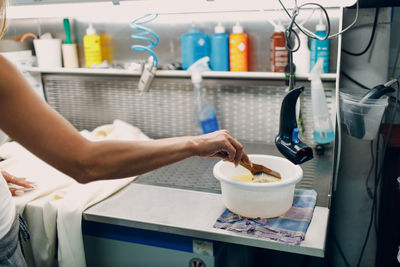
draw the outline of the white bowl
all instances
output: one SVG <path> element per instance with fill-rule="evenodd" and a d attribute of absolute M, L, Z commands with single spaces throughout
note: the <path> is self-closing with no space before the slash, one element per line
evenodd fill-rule
<path fill-rule="evenodd" d="M 263 165 L 280 173 L 282 178 L 280 182 L 258 183 L 244 182 L 232 179 L 232 177 L 240 175 L 249 174 L 249 171 L 241 166 L 236 167 L 231 162 L 223 161 L 216 163 L 213 170 L 214 176 L 220 181 L 223 201 L 224 205 L 231 211 L 242 216 L 252 218 L 268 218 L 280 216 L 290 209 L 293 199 L 295 184 L 302 179 L 303 173 L 301 167 L 292 163 L 285 158 L 267 155 L 249 155 L 250 160 L 254 163 Z"/>

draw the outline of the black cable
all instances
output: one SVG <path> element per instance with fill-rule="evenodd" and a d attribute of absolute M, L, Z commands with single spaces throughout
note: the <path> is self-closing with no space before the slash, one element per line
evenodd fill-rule
<path fill-rule="evenodd" d="M 351 77 L 346 73 L 343 71 L 341 71 L 341 75 L 342 75 L 347 78 L 347 79 L 351 81 L 360 87 L 364 89 L 370 90 L 371 88 L 368 87 L 362 84 Z"/>
<path fill-rule="evenodd" d="M 352 56 L 360 56 L 364 54 L 368 51 L 372 44 L 375 34 L 377 26 L 379 12 L 379 8 L 376 8 L 375 16 L 374 21 L 373 28 L 371 34 L 370 39 L 366 48 L 362 51 L 358 53 L 354 53 L 344 49 L 342 49 L 342 53 L 343 52 Z"/>
<path fill-rule="evenodd" d="M 344 262 L 347 267 L 350 267 L 350 265 L 338 241 L 332 231 L 331 234 L 331 235 L 334 241 L 334 242 L 338 249 L 340 254 L 342 257 Z"/>
<path fill-rule="evenodd" d="M 378 199 L 377 198 L 378 188 L 381 181 L 381 177 L 383 173 L 383 164 L 387 147 L 389 142 L 392 129 L 396 113 L 396 109 L 399 101 L 400 88 L 400 84 L 397 80 L 397 92 L 395 106 L 387 133 L 386 139 L 383 145 L 382 154 L 381 166 L 379 166 L 379 151 L 380 135 L 378 135 L 377 144 L 376 158 L 375 177 L 375 183 L 373 203 L 372 204 L 370 220 L 367 233 L 364 241 L 360 255 L 358 260 L 357 267 L 359 267 L 365 250 L 365 248 L 368 242 L 370 231 L 371 230 L 374 218 L 375 216 L 375 224 L 377 219 L 377 203 Z M 379 229 L 378 225 L 376 223 L 374 228 Z M 375 238 L 378 240 L 378 230 Z M 379 172 L 378 170 L 379 167 Z"/>
<path fill-rule="evenodd" d="M 373 170 L 375 165 L 375 159 L 373 149 L 373 140 L 371 140 L 370 143 L 370 148 L 371 160 L 371 164 L 367 177 L 365 181 L 366 190 L 368 195 L 371 198 L 369 199 L 373 199 L 373 193 L 371 187 L 369 185 L 369 181 Z"/>

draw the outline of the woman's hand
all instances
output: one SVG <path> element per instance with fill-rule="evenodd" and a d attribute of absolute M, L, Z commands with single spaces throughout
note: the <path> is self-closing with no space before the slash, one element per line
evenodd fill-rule
<path fill-rule="evenodd" d="M 32 182 L 26 180 L 28 179 L 24 178 L 16 177 L 12 175 L 5 171 L 1 171 L 1 173 L 5 179 L 9 186 L 9 189 L 12 195 L 15 196 L 21 195 L 24 194 L 24 190 L 16 188 L 12 185 L 17 185 L 22 187 L 25 188 L 30 189 L 35 188 L 35 184 Z"/>
<path fill-rule="evenodd" d="M 196 136 L 194 140 L 195 146 L 195 154 L 199 156 L 206 157 L 219 157 L 225 160 L 229 161 L 233 163 L 237 166 L 242 159 L 245 163 L 252 164 L 243 148 L 243 145 L 233 138 L 227 130 L 220 130 L 218 131 L 207 134 Z"/>

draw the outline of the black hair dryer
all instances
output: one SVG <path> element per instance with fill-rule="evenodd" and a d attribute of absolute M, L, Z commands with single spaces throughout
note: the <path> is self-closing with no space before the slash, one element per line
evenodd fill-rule
<path fill-rule="evenodd" d="M 280 127 L 279 132 L 275 139 L 275 143 L 279 151 L 290 161 L 295 164 L 301 164 L 313 158 L 313 153 L 312 149 L 301 141 L 298 137 L 299 129 L 297 128 L 296 115 L 296 103 L 299 96 L 304 90 L 304 87 L 299 87 L 288 92 L 284 98 L 281 106 L 280 121 Z"/>

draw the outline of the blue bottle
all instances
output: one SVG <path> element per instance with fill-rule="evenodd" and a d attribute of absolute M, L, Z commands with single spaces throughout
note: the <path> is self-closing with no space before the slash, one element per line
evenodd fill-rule
<path fill-rule="evenodd" d="M 329 67 L 330 45 L 330 41 L 331 40 L 327 39 L 323 41 L 315 39 L 311 39 L 310 44 L 310 71 L 312 70 L 314 66 L 317 62 L 319 58 L 323 58 L 323 73 L 329 73 Z M 322 16 L 321 19 L 319 23 L 316 27 L 316 31 L 315 34 L 320 37 L 325 37 L 326 35 L 326 27 L 322 22 Z"/>
<path fill-rule="evenodd" d="M 229 36 L 225 32 L 225 30 L 220 21 L 215 28 L 215 32 L 211 38 L 211 69 L 215 71 L 229 71 Z"/>
<path fill-rule="evenodd" d="M 181 40 L 182 67 L 185 71 L 195 62 L 199 59 L 204 57 L 209 56 L 209 39 L 207 35 L 203 33 L 199 32 L 198 28 L 192 27 L 188 33 L 182 35 Z"/>

